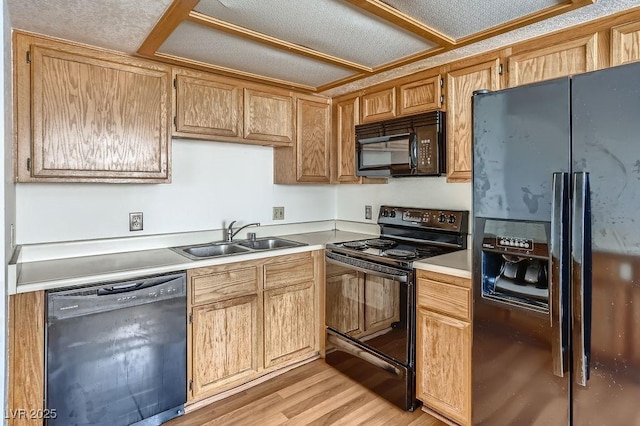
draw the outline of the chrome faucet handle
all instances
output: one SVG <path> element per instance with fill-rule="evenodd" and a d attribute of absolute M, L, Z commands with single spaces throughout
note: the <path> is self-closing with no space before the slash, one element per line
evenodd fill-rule
<path fill-rule="evenodd" d="M 231 242 L 233 238 L 233 226 L 237 221 L 234 220 L 227 226 L 226 239 L 227 242 Z"/>

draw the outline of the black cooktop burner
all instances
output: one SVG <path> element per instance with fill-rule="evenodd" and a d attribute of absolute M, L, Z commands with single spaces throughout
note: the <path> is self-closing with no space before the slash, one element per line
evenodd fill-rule
<path fill-rule="evenodd" d="M 379 238 L 381 239 L 375 239 L 367 240 L 364 242 L 368 247 L 377 248 L 386 248 L 395 246 L 397 244 L 394 240 Z"/>
<path fill-rule="evenodd" d="M 416 251 L 412 250 L 394 249 L 389 249 L 384 251 L 385 255 L 393 258 L 402 259 L 413 259 L 417 257 L 417 255 Z"/>
<path fill-rule="evenodd" d="M 367 242 L 357 241 L 353 241 L 351 242 L 347 242 L 343 243 L 343 247 L 359 250 L 363 250 L 367 248 L 369 246 L 365 243 Z"/>

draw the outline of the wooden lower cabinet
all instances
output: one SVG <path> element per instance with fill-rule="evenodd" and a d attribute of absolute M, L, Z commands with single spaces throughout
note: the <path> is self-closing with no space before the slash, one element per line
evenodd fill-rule
<path fill-rule="evenodd" d="M 310 281 L 302 284 L 264 291 L 264 364 L 265 368 L 283 365 L 293 360 L 306 358 L 316 350 L 316 315 L 314 291 L 314 283 Z"/>
<path fill-rule="evenodd" d="M 423 402 L 425 408 L 461 425 L 471 425 L 471 390 L 472 386 L 471 365 L 472 326 L 471 321 L 471 289 L 470 280 L 431 272 L 419 271 L 417 287 L 418 299 L 416 339 L 416 386 L 417 398 Z"/>
<path fill-rule="evenodd" d="M 223 386 L 249 380 L 257 376 L 259 369 L 259 331 L 257 301 L 257 295 L 253 295 L 195 307 L 192 312 L 192 345 L 193 381 L 192 390 L 194 397 L 208 393 L 213 389 Z"/>
<path fill-rule="evenodd" d="M 300 253 L 188 270 L 188 381 L 189 385 L 188 404 L 226 391 L 269 373 L 316 355 L 319 350 L 319 323 L 318 292 L 319 285 L 321 252 Z"/>

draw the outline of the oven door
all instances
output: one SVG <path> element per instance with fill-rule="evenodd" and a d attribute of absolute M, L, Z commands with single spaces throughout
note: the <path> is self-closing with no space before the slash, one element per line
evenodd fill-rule
<path fill-rule="evenodd" d="M 325 362 L 405 410 L 414 410 L 419 404 L 415 396 L 415 326 L 413 273 L 353 258 L 329 251 L 326 255 L 326 347 Z"/>
<path fill-rule="evenodd" d="M 326 254 L 326 296 L 325 321 L 328 328 L 404 365 L 413 365 L 412 349 L 414 322 L 414 296 L 413 275 L 411 271 L 401 270 L 332 252 Z"/>
<path fill-rule="evenodd" d="M 367 138 L 362 138 L 357 140 L 357 176 L 388 176 L 396 174 L 411 174 L 411 171 L 416 169 L 418 164 L 418 147 L 416 134 L 412 132 L 386 136 Z"/>

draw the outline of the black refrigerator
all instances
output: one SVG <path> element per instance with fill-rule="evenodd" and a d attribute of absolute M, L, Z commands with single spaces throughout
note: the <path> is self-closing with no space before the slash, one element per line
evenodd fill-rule
<path fill-rule="evenodd" d="M 473 333 L 473 423 L 477 425 L 640 425 L 640 63 L 493 92 L 475 92 L 473 99 L 473 266 L 474 310 Z"/>

